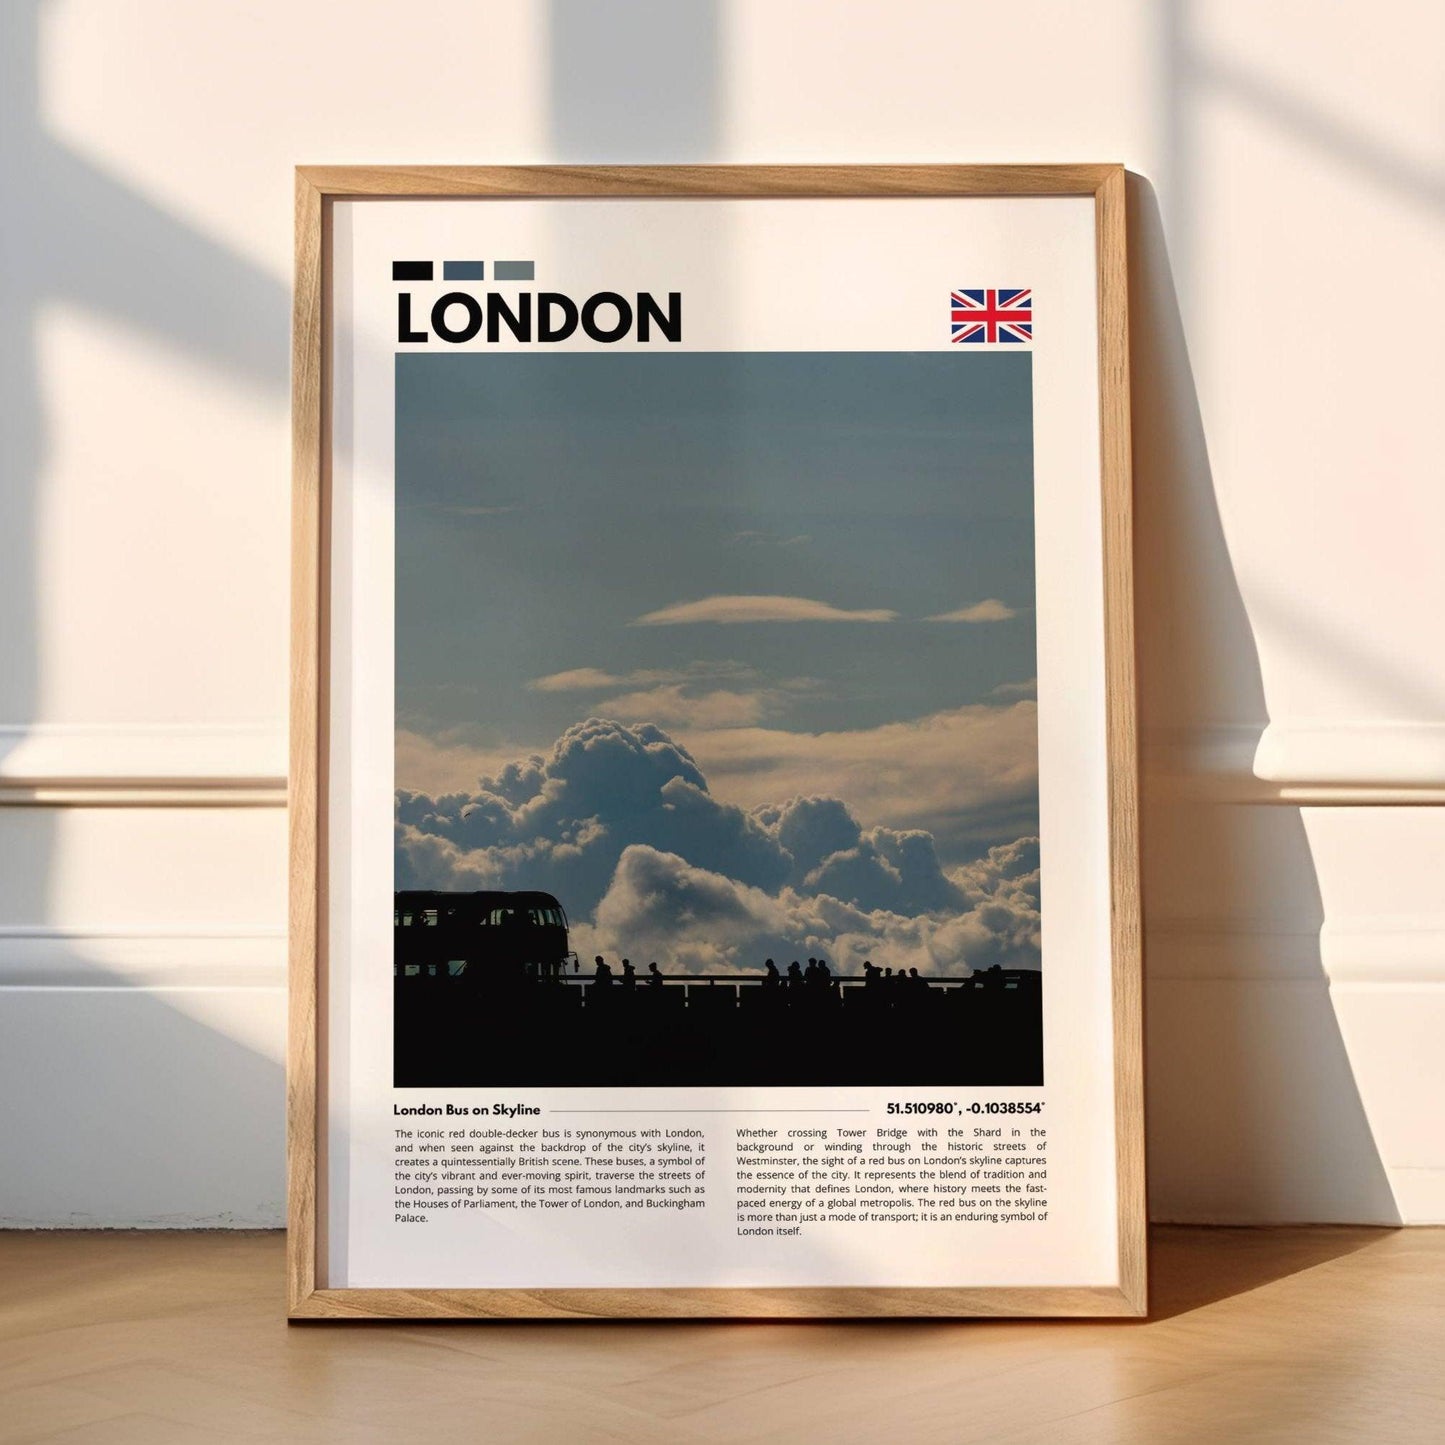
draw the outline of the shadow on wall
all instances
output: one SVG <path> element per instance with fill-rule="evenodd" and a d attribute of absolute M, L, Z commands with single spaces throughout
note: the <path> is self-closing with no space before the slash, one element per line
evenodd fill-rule
<path fill-rule="evenodd" d="M 1 1148 L 8 1165 L 0 1182 L 0 1228 L 247 1228 L 279 1226 L 286 1220 L 283 1151 L 284 1067 L 270 1052 L 285 1036 L 285 992 L 272 987 L 152 991 L 81 956 L 72 970 L 47 958 L 48 987 L 9 987 L 0 1014 L 0 1088 L 26 1106 L 8 1109 Z"/>
<path fill-rule="evenodd" d="M 1379 1222 L 1397 1217 L 1338 1030 L 1316 939 L 1323 910 L 1299 810 L 1179 799 L 1147 775 L 1144 788 L 1149 958 L 1149 1104 L 1155 1215 L 1168 1219 L 1219 1219 L 1256 1218 L 1304 1197 L 1330 1201 L 1317 1214 Z M 241 257 L 181 224 L 50 136 L 41 122 L 38 59 L 40 3 L 19 0 L 0 9 L 0 175 L 19 212 L 0 233 L 10 345 L 0 350 L 0 430 L 7 551 L 0 573 L 4 689 L 0 696 L 0 764 L 43 708 L 36 559 L 47 440 L 37 349 L 40 313 L 55 302 L 87 308 L 159 337 L 247 388 L 282 395 L 288 370 L 288 289 Z M 20 1160 L 63 1149 L 56 1193 L 21 1209 L 0 1197 L 0 1214 L 52 1223 L 266 1223 L 280 1220 L 282 1067 L 262 1050 L 228 1036 L 226 1023 L 93 966 L 62 987 L 28 990 L 4 1012 L 15 1032 L 0 1050 L 0 1088 L 48 1104 L 6 1152 Z M 1155 198 L 1147 182 L 1131 177 L 1131 282 L 1138 502 L 1138 593 L 1142 721 L 1151 733 L 1266 718 L 1253 637 L 1229 563 Z M 549 7 L 551 140 L 558 161 L 705 161 L 718 153 L 721 83 L 719 6 L 640 0 L 598 7 L 587 0 L 553 0 Z M 5 865 L 45 925 L 55 846 L 49 813 L 34 815 L 23 850 L 1 834 Z M 1222 919 L 1279 917 L 1283 900 L 1294 922 L 1290 945 L 1247 976 Z M 1186 88 L 1171 85 L 1166 155 L 1171 184 L 1187 189 L 1192 169 Z M 176 1216 L 183 1180 L 215 1169 L 226 1200 Z M 240 1119 L 257 1122 L 239 1173 L 226 1173 L 219 1134 Z M 1185 6 L 1171 7 L 1164 77 L 1174 81 Z M 165 547 L 186 545 L 156 518 L 151 566 L 166 567 Z M 115 1100 L 129 1101 L 138 1134 L 118 1133 Z M 0 955 L 0 988 L 22 977 L 10 948 Z M 1205 220 L 1190 217 L 1186 198 L 1173 208 L 1185 238 Z M 146 1186 L 127 1195 L 122 1178 Z"/>
<path fill-rule="evenodd" d="M 57 832 L 53 810 L 27 810 L 23 830 L 5 826 L 16 815 L 0 805 L 0 845 L 14 896 L 32 902 L 26 918 L 0 920 L 0 990 L 11 989 L 0 1050 L 0 1087 L 13 1096 L 49 1101 L 7 1137 L 9 1158 L 52 1160 L 45 1172 L 17 1170 L 0 1190 L 0 1222 L 60 1225 L 260 1225 L 281 1223 L 284 1069 L 269 1053 L 238 1038 L 223 1012 L 207 1022 L 193 995 L 140 986 L 128 975 L 105 967 L 50 921 Z M 40 90 L 41 0 L 18 0 L 0 9 L 0 182 L 22 208 L 0 232 L 0 307 L 10 323 L 10 344 L 0 351 L 0 521 L 10 542 L 0 569 L 0 664 L 0 768 L 43 713 L 39 527 L 49 441 L 39 363 L 39 325 L 48 304 L 73 304 L 159 338 L 250 390 L 284 396 L 289 370 L 289 291 L 273 277 L 170 216 L 52 136 L 43 124 Z M 700 160 L 714 151 L 718 89 L 716 4 L 634 0 L 601 9 L 578 0 L 555 0 L 550 7 L 552 136 L 557 160 Z M 149 565 L 165 568 L 167 547 L 188 545 L 156 519 Z M 49 956 L 66 961 L 37 976 L 31 945 L 37 933 L 55 944 Z M 268 990 L 238 990 L 237 1008 L 263 1008 Z"/>
<path fill-rule="evenodd" d="M 35 562 L 40 538 L 38 496 L 46 465 L 45 402 L 39 378 L 38 327 L 46 306 L 71 304 L 161 338 L 253 390 L 284 395 L 289 371 L 289 289 L 238 255 L 180 223 L 49 135 L 42 124 L 39 88 L 39 18 L 44 6 L 33 1 L 0 8 L 0 177 L 16 205 L 4 230 L 3 286 L 10 344 L 0 350 L 0 432 L 3 450 L 6 537 L 27 540 L 9 548 L 0 571 L 0 614 L 5 622 L 4 725 L 32 722 L 41 704 L 41 660 L 34 651 L 40 621 Z M 150 531 L 153 565 L 165 567 L 165 547 L 184 548 L 186 539 L 168 534 L 162 517 Z M 0 736 L 0 760 L 21 739 L 8 732 Z M 120 438 L 117 445 L 141 445 L 140 438 Z"/>
<path fill-rule="evenodd" d="M 0 1190 L 0 1223 L 50 1225 L 264 1225 L 282 1222 L 283 1066 L 249 1039 L 284 1036 L 282 997 L 276 988 L 227 990 L 239 1019 L 206 1008 L 205 991 L 150 990 L 99 964 L 52 919 L 58 816 L 54 809 L 0 807 L 0 849 L 10 897 L 26 901 L 25 917 L 0 919 L 0 1090 L 32 1106 L 12 1112 L 0 1153 L 24 1166 L 6 1171 Z M 0 522 L 6 542 L 0 580 L 0 770 L 37 721 L 46 721 L 41 631 L 42 496 L 51 448 L 40 363 L 40 328 L 47 306 L 72 305 L 159 338 L 250 390 L 284 396 L 289 368 L 289 293 L 276 279 L 171 217 L 50 135 L 41 120 L 40 53 L 42 4 L 17 0 L 0 8 L 0 183 L 13 205 L 0 235 L 0 307 L 9 329 L 0 355 Z M 190 545 L 155 517 L 146 565 L 166 568 L 168 549 Z M 144 437 L 121 436 L 116 446 L 141 448 Z M 47 961 L 37 973 L 37 943 Z"/>
<path fill-rule="evenodd" d="M 722 71 L 717 0 L 618 0 L 602 6 L 591 0 L 552 0 L 548 8 L 549 119 L 554 159 L 563 163 L 701 163 L 715 155 L 720 124 Z"/>
<path fill-rule="evenodd" d="M 1318 943 L 1324 908 L 1299 808 L 1231 802 L 1202 773 L 1193 787 L 1145 765 L 1142 788 L 1147 1000 L 1147 1084 L 1151 1214 L 1159 1220 L 1253 1223 L 1297 1219 L 1399 1223 L 1398 1211 L 1361 1102 L 1335 1013 Z M 1141 733 L 1147 739 L 1191 739 L 1213 724 L 1245 725 L 1260 734 L 1268 721 L 1254 638 L 1235 578 L 1219 512 L 1157 201 L 1147 180 L 1129 176 L 1130 294 L 1136 513 L 1136 593 Z"/>

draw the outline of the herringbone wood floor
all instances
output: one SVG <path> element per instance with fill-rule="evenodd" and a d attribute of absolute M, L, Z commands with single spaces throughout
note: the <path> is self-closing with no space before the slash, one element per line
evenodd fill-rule
<path fill-rule="evenodd" d="M 730 1445 L 734 1442 L 986 1442 L 990 1445 L 1273 1441 L 1381 1445 L 1445 1440 L 1445 1231 L 1345 1229 L 1215 1230 L 1157 1229 L 1153 1244 L 1154 1318 L 1146 1323 L 1026 1323 L 758 1325 L 555 1324 L 287 1325 L 282 1320 L 282 1236 L 269 1233 L 0 1233 L 0 1439 L 9 1442 L 357 1442 L 502 1442 Z"/>

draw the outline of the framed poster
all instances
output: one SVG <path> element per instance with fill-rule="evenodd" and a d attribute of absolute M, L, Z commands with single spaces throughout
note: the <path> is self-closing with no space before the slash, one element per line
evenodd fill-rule
<path fill-rule="evenodd" d="M 289 1303 L 293 1317 L 1131 1315 L 1146 1308 L 1123 171 L 1115 166 L 850 168 L 306 168 L 297 174 Z"/>

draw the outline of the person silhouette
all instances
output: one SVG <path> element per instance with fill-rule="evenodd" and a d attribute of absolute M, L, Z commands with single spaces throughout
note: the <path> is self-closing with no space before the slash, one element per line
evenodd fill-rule
<path fill-rule="evenodd" d="M 650 986 L 660 988 L 663 984 L 663 976 L 656 961 L 652 961 L 648 966 L 649 979 L 648 981 Z"/>
<path fill-rule="evenodd" d="M 596 967 L 594 981 L 595 985 L 601 987 L 610 986 L 613 982 L 613 972 L 602 956 L 598 955 L 595 959 Z"/>
<path fill-rule="evenodd" d="M 623 958 L 622 963 L 622 986 L 628 988 L 634 987 L 636 982 L 636 975 L 634 967 L 629 959 Z"/>
<path fill-rule="evenodd" d="M 799 987 L 803 982 L 803 973 L 798 961 L 794 960 L 789 965 L 787 973 L 789 987 Z"/>
<path fill-rule="evenodd" d="M 765 973 L 762 985 L 766 988 L 776 988 L 781 985 L 782 980 L 776 965 L 772 959 L 768 958 L 765 962 Z"/>

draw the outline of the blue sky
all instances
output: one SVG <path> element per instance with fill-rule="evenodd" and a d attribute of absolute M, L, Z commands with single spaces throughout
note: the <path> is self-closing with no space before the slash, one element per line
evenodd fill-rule
<path fill-rule="evenodd" d="M 424 729 L 467 726 L 482 743 L 546 739 L 576 719 L 578 696 L 527 687 L 537 679 L 587 668 L 620 678 L 642 671 L 717 670 L 719 692 L 731 671 L 775 688 L 807 679 L 768 701 L 772 721 L 801 730 L 868 727 L 988 698 L 994 688 L 1034 677 L 1030 355 L 897 354 L 741 353 L 404 354 L 397 357 L 397 672 L 399 717 Z M 721 595 L 790 596 L 848 611 L 897 613 L 899 621 L 633 625 L 669 606 Z M 946 624 L 921 620 L 994 598 L 1019 615 L 991 624 Z"/>

